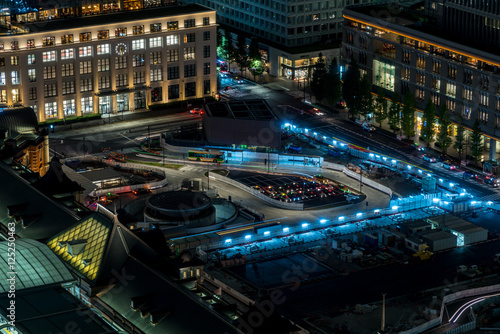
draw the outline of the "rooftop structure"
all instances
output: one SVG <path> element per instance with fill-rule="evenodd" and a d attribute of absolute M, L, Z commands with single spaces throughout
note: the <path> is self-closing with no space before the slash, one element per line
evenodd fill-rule
<path fill-rule="evenodd" d="M 0 221 L 2 229 L 6 231 L 9 222 L 15 222 L 15 233 L 22 238 L 28 238 L 43 241 L 49 238 L 75 223 L 80 219 L 76 213 L 68 208 L 54 201 L 50 198 L 31 186 L 27 181 L 23 179 L 13 170 L 6 164 L 0 161 L 0 180 L 2 180 L 2 185 L 0 193 Z"/>
<path fill-rule="evenodd" d="M 268 103 L 264 100 L 247 100 L 243 101 L 236 101 L 209 103 L 205 105 L 206 112 L 202 115 L 203 129 L 209 144 L 220 145 L 235 145 L 239 146 L 243 143 L 249 146 L 276 147 L 281 147 L 281 140 L 280 127 L 277 117 Z"/>

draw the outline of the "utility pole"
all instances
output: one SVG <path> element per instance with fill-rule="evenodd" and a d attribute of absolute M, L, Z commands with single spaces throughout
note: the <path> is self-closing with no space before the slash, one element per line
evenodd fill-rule
<path fill-rule="evenodd" d="M 360 169 L 360 193 L 362 193 L 362 185 L 363 187 L 362 178 L 362 169 Z"/>
<path fill-rule="evenodd" d="M 148 149 L 150 149 L 151 139 L 151 135 L 150 133 L 151 127 L 152 126 L 148 125 Z"/>
<path fill-rule="evenodd" d="M 83 136 L 83 154 L 85 157 L 86 153 L 86 147 L 85 140 L 85 136 Z"/>
<path fill-rule="evenodd" d="M 210 181 L 209 177 L 210 167 L 209 169 L 210 165 L 210 164 L 211 163 L 207 162 L 207 187 L 208 189 L 206 190 L 209 190 L 209 179 Z"/>
<path fill-rule="evenodd" d="M 381 333 L 385 333 L 385 299 L 386 293 L 382 294 L 383 298 L 382 313 L 381 329 Z"/>

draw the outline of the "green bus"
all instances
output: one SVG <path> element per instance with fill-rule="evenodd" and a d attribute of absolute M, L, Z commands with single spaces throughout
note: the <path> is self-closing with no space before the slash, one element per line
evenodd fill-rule
<path fill-rule="evenodd" d="M 224 153 L 219 151 L 213 151 L 193 150 L 189 150 L 187 153 L 187 158 L 190 160 L 197 161 L 212 162 L 219 163 L 224 161 Z"/>

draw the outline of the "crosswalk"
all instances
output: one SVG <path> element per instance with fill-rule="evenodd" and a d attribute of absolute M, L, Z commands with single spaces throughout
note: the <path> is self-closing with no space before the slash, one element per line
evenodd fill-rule
<path fill-rule="evenodd" d="M 494 202 L 496 201 L 500 201 L 500 193 L 496 193 L 488 195 L 478 198 L 479 201 L 490 201 Z"/>

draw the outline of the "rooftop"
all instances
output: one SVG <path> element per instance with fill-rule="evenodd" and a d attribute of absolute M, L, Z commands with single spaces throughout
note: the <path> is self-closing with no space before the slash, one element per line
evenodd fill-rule
<path fill-rule="evenodd" d="M 164 18 L 173 16 L 212 12 L 213 10 L 203 6 L 195 4 L 187 4 L 185 5 L 181 5 L 161 7 L 150 8 L 132 11 L 123 11 L 112 13 L 93 16 L 81 17 L 75 17 L 64 19 L 59 19 L 34 23 L 24 25 L 32 32 L 41 32 L 63 30 L 94 26 L 99 25 L 104 25 L 130 21 L 133 22 L 144 19 Z"/>
<path fill-rule="evenodd" d="M 23 238 L 28 238 L 42 241 L 49 238 L 70 226 L 76 223 L 79 218 L 76 214 L 69 209 L 55 202 L 32 186 L 6 164 L 0 161 L 0 178 L 2 186 L 2 190 L 0 193 L 0 223 L 6 226 L 10 222 L 15 222 L 15 230 L 16 234 Z"/>
<path fill-rule="evenodd" d="M 16 249 L 16 260 L 15 264 L 16 280 L 16 292 L 30 288 L 60 283 L 70 282 L 75 280 L 68 269 L 60 259 L 45 245 L 37 241 L 30 239 L 20 239 L 15 241 Z M 9 250 L 8 241 L 0 242 L 0 272 L 2 277 L 10 277 L 13 270 L 9 269 L 8 256 Z M 9 291 L 9 282 L 6 280 L 0 280 L 0 294 Z"/>
<path fill-rule="evenodd" d="M 16 318 L 15 325 L 19 332 L 26 334 L 55 333 L 70 333 L 74 329 L 74 333 L 93 333 L 97 334 L 112 333 L 118 333 L 116 329 L 107 324 L 101 317 L 96 315 L 93 311 L 74 297 L 65 289 L 59 286 L 52 286 L 43 288 L 31 289 L 28 291 L 16 291 L 15 301 L 16 311 Z M 8 294 L 4 294 L 0 299 L 0 313 L 4 315 L 8 314 L 7 307 L 9 304 Z"/>
<path fill-rule="evenodd" d="M 441 47 L 450 48 L 457 52 L 469 53 L 488 62 L 498 64 L 499 62 L 497 54 L 500 53 L 500 48 L 492 45 L 481 43 L 476 40 L 470 40 L 466 39 L 462 36 L 454 35 L 439 29 L 432 18 L 424 14 L 422 3 L 410 2 L 410 6 L 403 3 L 383 5 L 350 6 L 345 9 L 343 14 L 345 18 L 349 18 L 353 16 L 357 19 L 365 21 L 370 25 L 379 27 L 383 30 L 394 30 L 396 34 L 408 35 L 409 38 L 416 37 L 415 34 L 426 42 L 433 43 Z"/>
<path fill-rule="evenodd" d="M 446 239 L 456 239 L 457 237 L 451 233 L 449 232 L 438 230 L 431 230 L 427 231 L 424 231 L 420 233 L 423 238 L 433 241 L 441 240 Z"/>
<path fill-rule="evenodd" d="M 255 100 L 229 101 L 225 102 L 218 102 L 208 103 L 205 108 L 206 110 L 206 114 L 211 117 L 230 118 L 236 119 L 259 120 L 273 120 L 277 118 L 271 108 L 265 100 L 261 99 Z"/>

